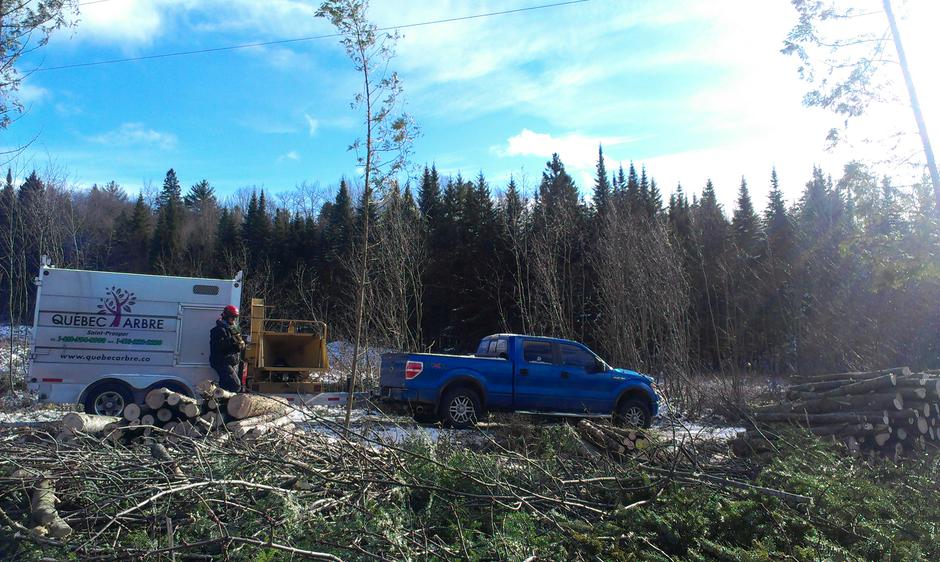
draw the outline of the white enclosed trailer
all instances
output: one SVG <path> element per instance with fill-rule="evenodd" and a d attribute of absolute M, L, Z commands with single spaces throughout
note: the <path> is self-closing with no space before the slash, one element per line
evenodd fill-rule
<path fill-rule="evenodd" d="M 176 277 L 62 269 L 51 266 L 45 261 L 36 280 L 37 291 L 27 387 L 44 401 L 83 404 L 89 413 L 118 414 L 128 402 L 137 401 L 151 388 L 167 386 L 192 395 L 196 384 L 205 379 L 217 380 L 217 374 L 209 365 L 209 333 L 222 309 L 229 304 L 238 306 L 241 298 L 242 273 L 230 280 Z"/>

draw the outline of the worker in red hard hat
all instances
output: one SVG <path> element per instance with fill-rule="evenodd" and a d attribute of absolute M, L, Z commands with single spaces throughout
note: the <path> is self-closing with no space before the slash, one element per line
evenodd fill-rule
<path fill-rule="evenodd" d="M 228 305 L 223 310 L 214 328 L 210 330 L 210 364 L 219 375 L 219 387 L 232 392 L 239 392 L 241 388 L 241 383 L 237 370 L 240 360 L 241 351 L 245 348 L 245 343 L 241 336 L 238 324 L 239 310 L 233 305 Z"/>

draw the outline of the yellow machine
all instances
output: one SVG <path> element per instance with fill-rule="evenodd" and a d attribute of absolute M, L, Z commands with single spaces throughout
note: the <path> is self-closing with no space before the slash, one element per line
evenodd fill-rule
<path fill-rule="evenodd" d="M 326 347 L 327 327 L 325 323 L 317 321 L 266 318 L 264 300 L 253 298 L 251 302 L 250 332 L 245 353 L 245 362 L 247 366 L 247 386 L 250 391 L 262 393 L 291 394 L 315 394 L 323 391 L 322 374 L 329 370 L 328 356 Z"/>

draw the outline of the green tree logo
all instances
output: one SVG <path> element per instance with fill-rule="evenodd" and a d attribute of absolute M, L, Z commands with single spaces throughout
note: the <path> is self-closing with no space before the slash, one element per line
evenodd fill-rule
<path fill-rule="evenodd" d="M 136 302 L 136 294 L 123 289 L 112 287 L 106 290 L 106 297 L 100 298 L 100 303 L 98 304 L 99 314 L 110 314 L 114 317 L 110 327 L 119 327 L 121 322 L 122 314 L 131 312 L 131 308 Z"/>

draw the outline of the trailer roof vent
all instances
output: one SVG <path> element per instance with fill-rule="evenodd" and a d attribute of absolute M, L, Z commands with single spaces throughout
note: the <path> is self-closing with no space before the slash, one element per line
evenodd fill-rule
<path fill-rule="evenodd" d="M 193 285 L 193 294 L 202 295 L 219 295 L 219 286 L 203 285 Z"/>

